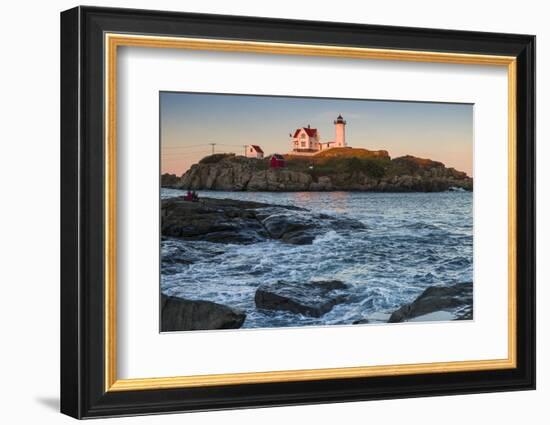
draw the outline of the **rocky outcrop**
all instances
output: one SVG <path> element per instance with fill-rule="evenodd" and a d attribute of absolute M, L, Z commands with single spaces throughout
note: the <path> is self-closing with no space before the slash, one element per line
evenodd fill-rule
<path fill-rule="evenodd" d="M 345 292 L 347 285 L 338 280 L 333 280 L 329 281 L 312 281 L 307 283 L 278 282 L 270 284 L 261 284 L 257 289 L 255 295 L 255 301 L 256 307 L 261 309 L 289 311 L 293 313 L 301 314 L 318 318 L 330 311 L 334 306 L 343 302 L 347 299 Z"/>
<path fill-rule="evenodd" d="M 223 329 L 233 329 L 240 328 L 243 324 L 246 318 L 246 314 L 238 310 L 233 309 L 227 306 L 208 301 L 194 300 L 189 300 L 177 297 L 161 294 L 161 332 L 174 331 L 206 330 Z"/>
<path fill-rule="evenodd" d="M 331 230 L 342 232 L 346 231 L 364 229 L 365 225 L 356 220 L 342 217 L 335 217 L 324 214 L 316 214 L 311 212 L 301 213 L 272 210 L 266 214 L 259 212 L 258 217 L 271 238 L 280 240 L 284 242 L 298 245 L 309 244 L 318 236 Z"/>
<path fill-rule="evenodd" d="M 240 156 L 220 154 L 216 154 L 203 158 L 198 164 L 194 164 L 181 178 L 180 187 L 184 189 L 206 189 L 236 191 L 247 190 L 248 185 L 254 174 L 268 169 L 268 164 L 264 161 L 252 158 L 247 158 Z"/>
<path fill-rule="evenodd" d="M 471 281 L 466 283 L 461 283 L 450 286 L 433 286 L 428 288 L 416 299 L 411 303 L 405 305 L 393 312 L 388 321 L 390 323 L 394 323 L 408 321 L 423 316 L 439 312 L 443 312 L 450 313 L 455 320 L 466 320 L 472 318 L 473 306 L 473 285 Z"/>
<path fill-rule="evenodd" d="M 269 235 L 255 215 L 256 209 L 269 206 L 265 204 L 250 202 L 201 198 L 200 202 L 192 202 L 186 201 L 181 197 L 162 200 L 161 209 L 161 231 L 163 236 L 192 240 L 203 240 L 212 242 L 249 244 L 265 240 Z"/>
<path fill-rule="evenodd" d="M 172 188 L 179 188 L 181 185 L 181 178 L 173 174 L 166 173 L 161 175 L 161 187 Z"/>
<path fill-rule="evenodd" d="M 263 160 L 232 155 L 220 155 L 205 158 L 190 168 L 179 180 L 176 186 L 183 189 L 240 191 L 326 191 L 421 192 L 438 192 L 458 188 L 471 191 L 473 187 L 473 180 L 464 173 L 444 166 L 441 162 L 409 156 L 400 157 L 391 160 L 387 157 L 371 159 L 362 159 L 351 157 L 340 159 L 336 157 L 323 158 L 323 162 L 294 157 L 287 159 L 287 168 L 271 169 L 267 160 Z"/>
<path fill-rule="evenodd" d="M 282 240 L 282 241 L 294 244 L 309 244 L 314 240 L 317 233 L 318 227 L 317 223 L 310 217 L 295 214 L 275 213 L 276 214 L 271 214 L 262 220 L 262 224 L 272 238 Z"/>
<path fill-rule="evenodd" d="M 253 191 L 308 191 L 313 181 L 312 176 L 306 173 L 282 169 L 271 169 L 263 171 L 258 171 L 252 174 L 251 177 L 246 186 L 246 190 Z"/>
<path fill-rule="evenodd" d="M 274 169 L 258 170 L 253 166 L 257 164 L 256 160 L 248 164 L 249 159 L 240 160 L 233 158 L 214 164 L 197 164 L 192 166 L 190 170 L 183 175 L 180 180 L 180 188 L 189 189 L 199 189 L 237 191 L 308 191 L 313 179 L 309 174 L 283 169 Z"/>
<path fill-rule="evenodd" d="M 334 188 L 333 183 L 331 178 L 327 176 L 321 176 L 317 178 L 317 181 L 312 181 L 309 187 L 310 192 L 311 191 L 330 191 Z"/>
<path fill-rule="evenodd" d="M 200 202 L 189 202 L 180 197 L 162 200 L 161 212 L 162 220 L 161 229 L 163 237 L 193 240 L 201 240 L 220 243 L 227 243 L 250 244 L 270 239 L 274 239 L 291 244 L 311 244 L 316 236 L 323 234 L 331 230 L 342 232 L 366 228 L 361 222 L 344 217 L 335 217 L 324 214 L 317 214 L 307 210 L 291 206 L 272 205 L 262 203 L 224 199 L 201 198 Z"/>

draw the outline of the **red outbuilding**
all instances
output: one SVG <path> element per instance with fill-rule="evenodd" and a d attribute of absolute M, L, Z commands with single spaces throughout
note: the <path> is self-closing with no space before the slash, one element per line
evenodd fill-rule
<path fill-rule="evenodd" d="M 279 154 L 273 154 L 270 160 L 270 167 L 273 168 L 284 168 L 286 165 L 285 160 L 283 156 Z"/>

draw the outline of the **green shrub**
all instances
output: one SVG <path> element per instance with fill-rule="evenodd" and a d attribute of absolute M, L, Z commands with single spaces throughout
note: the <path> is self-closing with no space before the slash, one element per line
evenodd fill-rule
<path fill-rule="evenodd" d="M 352 173 L 361 172 L 372 178 L 380 178 L 386 176 L 386 169 L 390 164 L 389 159 L 381 158 L 359 158 L 355 157 L 349 158 L 344 158 L 332 157 L 321 163 L 313 164 L 313 169 L 309 169 L 304 162 L 299 167 L 297 162 L 292 167 L 297 171 L 305 171 L 312 175 L 312 177 L 316 178 L 320 176 L 331 175 L 342 173 Z"/>
<path fill-rule="evenodd" d="M 365 174 L 370 177 L 376 178 L 380 178 L 384 176 L 386 172 L 385 169 L 388 161 L 383 159 L 363 159 L 353 157 L 355 158 L 349 158 L 344 160 L 342 164 L 339 164 L 339 168 L 343 168 L 349 172 L 361 172 Z"/>
<path fill-rule="evenodd" d="M 370 177 L 377 178 L 383 178 L 386 173 L 385 167 L 383 164 L 384 160 L 366 159 L 362 161 L 362 171 Z"/>

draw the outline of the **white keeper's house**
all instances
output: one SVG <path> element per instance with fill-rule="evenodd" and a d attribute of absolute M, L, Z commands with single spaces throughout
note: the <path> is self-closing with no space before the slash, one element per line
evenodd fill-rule
<path fill-rule="evenodd" d="M 335 128 L 335 139 L 331 141 L 325 142 L 321 142 L 319 131 L 315 128 L 311 128 L 309 124 L 305 127 L 297 128 L 295 132 L 290 134 L 292 149 L 290 153 L 294 155 L 314 155 L 325 150 L 338 147 L 346 147 L 345 130 L 346 122 L 340 114 L 334 122 Z"/>

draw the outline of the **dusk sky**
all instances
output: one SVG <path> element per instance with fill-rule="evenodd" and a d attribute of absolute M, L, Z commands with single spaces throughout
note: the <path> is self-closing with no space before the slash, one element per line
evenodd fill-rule
<path fill-rule="evenodd" d="M 160 92 L 161 145 L 161 172 L 181 175 L 193 164 L 213 151 L 209 143 L 216 143 L 215 152 L 233 152 L 242 156 L 245 144 L 259 144 L 266 154 L 290 152 L 291 148 L 289 133 L 308 124 L 319 130 L 321 142 L 334 140 L 334 120 L 340 113 L 347 122 L 346 129 L 346 141 L 348 146 L 373 150 L 386 149 L 392 158 L 408 154 L 440 161 L 472 176 L 473 158 L 473 104 L 461 104 L 312 98 Z"/>

